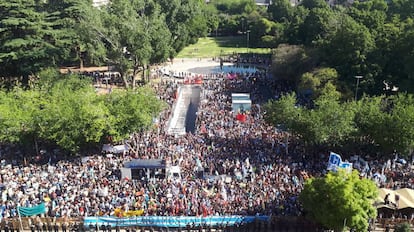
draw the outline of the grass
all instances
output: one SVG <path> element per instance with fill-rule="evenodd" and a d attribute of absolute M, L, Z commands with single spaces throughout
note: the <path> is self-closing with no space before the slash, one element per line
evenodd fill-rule
<path fill-rule="evenodd" d="M 200 38 L 196 44 L 190 45 L 182 50 L 177 56 L 177 58 L 200 58 L 217 57 L 223 55 L 227 55 L 235 53 L 258 53 L 262 54 L 271 52 L 270 50 L 265 48 L 247 48 L 247 40 L 246 36 L 233 36 L 231 37 L 208 37 Z"/>

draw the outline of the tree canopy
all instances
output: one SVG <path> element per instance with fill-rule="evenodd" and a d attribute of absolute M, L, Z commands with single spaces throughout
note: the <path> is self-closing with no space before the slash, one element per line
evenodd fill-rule
<path fill-rule="evenodd" d="M 378 195 L 377 188 L 373 181 L 359 177 L 359 173 L 355 170 L 350 174 L 343 170 L 339 170 L 336 172 L 330 172 L 323 177 L 310 178 L 305 183 L 304 189 L 300 194 L 299 199 L 303 206 L 306 216 L 322 224 L 327 228 L 337 231 L 342 231 L 346 228 L 354 229 L 357 231 L 368 231 L 368 220 L 376 218 L 376 210 L 373 204 Z"/>
<path fill-rule="evenodd" d="M 92 86 L 90 80 L 80 76 L 73 75 L 61 77 L 55 72 L 41 72 L 39 85 L 35 88 L 25 91 L 18 87 L 8 92 L 0 92 L 1 97 L 0 108 L 1 115 L 0 120 L 0 142 L 10 142 L 28 144 L 35 140 L 58 146 L 67 151 L 76 152 L 83 148 L 104 142 L 109 135 L 115 143 L 127 138 L 133 132 L 149 128 L 152 124 L 152 119 L 163 109 L 164 104 L 158 100 L 151 90 L 143 87 L 136 90 L 124 90 L 114 91 L 108 95 L 98 95 Z"/>

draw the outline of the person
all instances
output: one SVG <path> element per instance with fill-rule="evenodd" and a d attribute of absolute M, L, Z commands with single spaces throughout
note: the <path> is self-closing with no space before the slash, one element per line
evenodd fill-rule
<path fill-rule="evenodd" d="M 384 203 L 385 205 L 389 205 L 390 201 L 389 200 L 390 193 L 387 193 L 384 199 Z"/>
<path fill-rule="evenodd" d="M 398 208 L 399 208 L 399 204 L 400 196 L 397 194 L 395 194 L 395 207 Z"/>

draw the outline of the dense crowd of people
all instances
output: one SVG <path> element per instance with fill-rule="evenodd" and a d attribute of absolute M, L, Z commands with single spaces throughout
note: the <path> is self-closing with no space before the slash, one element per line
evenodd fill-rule
<path fill-rule="evenodd" d="M 18 217 L 17 206 L 31 207 L 45 201 L 47 208 L 46 216 L 57 217 L 76 217 L 102 215 L 113 215 L 117 208 L 125 211 L 143 209 L 145 215 L 175 216 L 184 215 L 278 215 L 297 216 L 303 214 L 297 198 L 303 187 L 304 181 L 311 176 L 320 175 L 326 168 L 327 154 L 320 151 L 305 153 L 300 145 L 284 131 L 278 130 L 264 122 L 262 104 L 269 98 L 280 96 L 279 92 L 269 91 L 269 85 L 282 90 L 284 87 L 270 79 L 266 73 L 259 71 L 255 73 L 239 73 L 237 78 L 229 79 L 223 74 L 209 75 L 202 85 L 203 91 L 196 119 L 196 132 L 180 136 L 167 134 L 166 126 L 176 99 L 179 81 L 172 78 L 161 79 L 154 87 L 160 98 L 169 104 L 169 108 L 159 116 L 159 122 L 154 130 L 132 134 L 128 143 L 133 147 L 130 151 L 121 155 L 109 154 L 97 154 L 75 160 L 61 160 L 43 165 L 30 164 L 22 165 L 15 165 L 6 161 L 1 163 L 0 184 L 1 191 L 0 210 L 0 217 L 5 218 Z M 182 170 L 182 181 L 174 181 L 168 178 L 160 179 L 140 180 L 121 178 L 119 170 L 125 162 L 135 158 L 146 159 L 164 159 L 168 165 L 179 165 Z M 243 112 L 232 112 L 231 99 L 231 92 L 249 92 L 252 100 L 251 110 Z M 236 120 L 236 113 L 246 114 L 246 121 Z M 360 165 L 359 169 L 367 172 L 374 179 L 373 170 L 366 170 L 366 166 Z M 392 169 L 386 169 L 386 175 Z"/>

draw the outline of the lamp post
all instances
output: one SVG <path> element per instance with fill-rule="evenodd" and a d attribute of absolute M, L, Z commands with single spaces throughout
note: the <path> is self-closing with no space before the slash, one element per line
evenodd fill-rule
<path fill-rule="evenodd" d="M 247 37 L 247 54 L 249 51 L 249 38 L 250 30 L 248 30 L 246 31 Z"/>
<path fill-rule="evenodd" d="M 356 84 L 355 95 L 355 101 L 357 101 L 358 88 L 360 79 L 364 77 L 362 76 L 355 76 L 356 80 Z"/>

